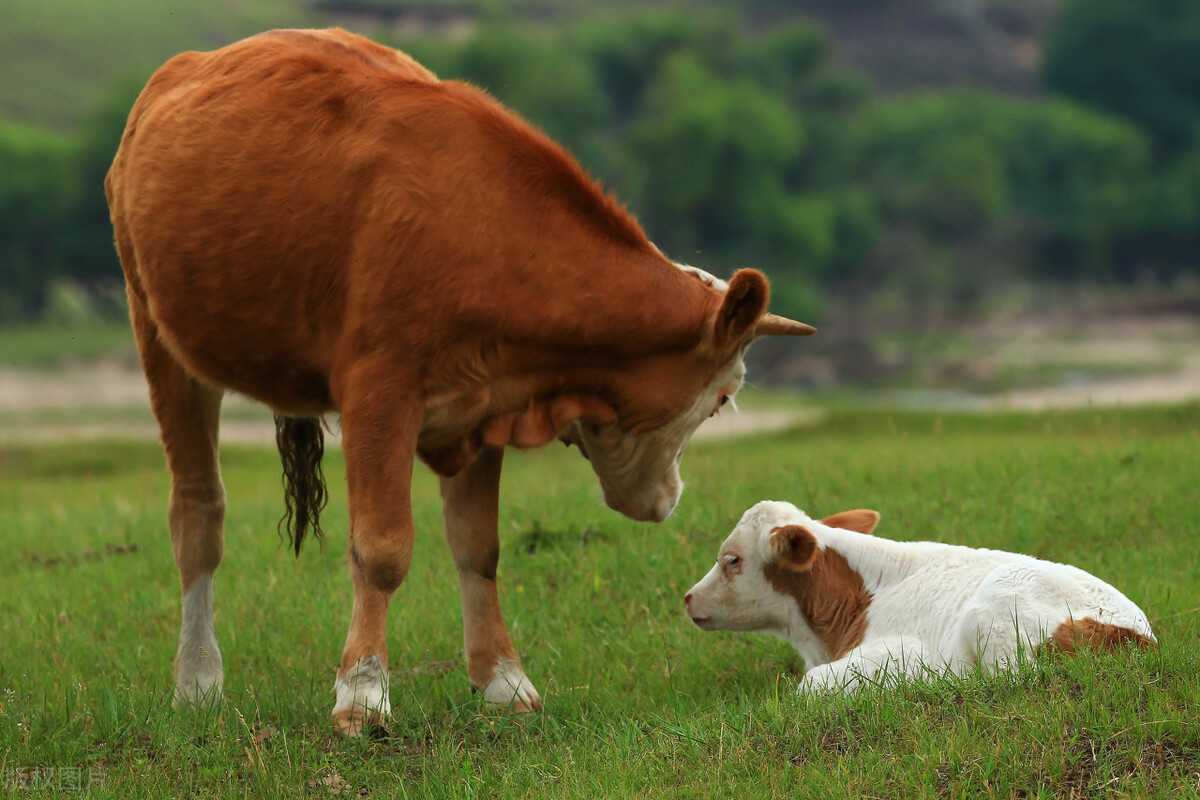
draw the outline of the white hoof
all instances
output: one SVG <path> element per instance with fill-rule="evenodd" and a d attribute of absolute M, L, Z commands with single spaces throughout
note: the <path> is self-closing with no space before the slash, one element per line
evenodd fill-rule
<path fill-rule="evenodd" d="M 360 735 L 365 726 L 383 723 L 390 715 L 390 703 L 388 691 L 388 676 L 378 656 L 369 656 L 358 661 L 356 665 L 335 680 L 336 701 L 332 714 L 339 730 L 348 735 Z"/>
<path fill-rule="evenodd" d="M 518 712 L 527 712 L 540 709 L 543 705 L 540 696 L 517 661 L 501 661 L 497 666 L 494 676 L 484 691 L 484 698 L 488 703 Z"/>
<path fill-rule="evenodd" d="M 197 667 L 184 668 L 182 660 L 175 676 L 175 706 L 186 705 L 203 705 L 207 703 L 214 703 L 221 699 L 221 689 L 224 683 L 224 674 L 221 669 L 221 657 L 219 653 L 214 663 L 207 663 Z"/>
<path fill-rule="evenodd" d="M 175 705 L 210 703 L 220 699 L 223 681 L 223 665 L 212 622 L 212 575 L 204 575 L 195 580 L 183 596 L 179 644 L 175 661 Z"/>
<path fill-rule="evenodd" d="M 200 705 L 219 701 L 222 695 L 223 679 L 222 659 L 214 641 L 211 646 L 192 646 L 181 649 L 176 658 L 176 683 L 174 701 L 176 707 L 183 705 Z"/>

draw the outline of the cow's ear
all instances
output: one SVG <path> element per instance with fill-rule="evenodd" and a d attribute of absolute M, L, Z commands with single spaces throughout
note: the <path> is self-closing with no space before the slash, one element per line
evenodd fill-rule
<path fill-rule="evenodd" d="M 768 306 L 770 290 L 767 280 L 760 271 L 753 269 L 741 269 L 734 273 L 730 281 L 715 321 L 715 335 L 718 345 L 726 345 L 740 342 L 752 335 L 756 324 L 765 313 Z"/>
<path fill-rule="evenodd" d="M 770 536 L 770 547 L 776 563 L 784 569 L 794 572 L 804 572 L 810 570 L 816 559 L 819 548 L 815 535 L 802 525 L 787 525 L 772 529 Z"/>
<path fill-rule="evenodd" d="M 851 509 L 829 516 L 822 520 L 823 524 L 831 527 L 868 534 L 873 532 L 882 517 L 878 511 L 867 509 Z"/>

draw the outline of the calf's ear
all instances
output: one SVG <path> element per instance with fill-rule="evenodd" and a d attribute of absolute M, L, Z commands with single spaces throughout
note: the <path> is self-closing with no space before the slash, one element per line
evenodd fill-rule
<path fill-rule="evenodd" d="M 770 293 L 768 281 L 762 273 L 754 269 L 741 269 L 734 273 L 730 281 L 715 321 L 715 337 L 718 345 L 723 346 L 742 342 L 752 334 L 755 326 L 765 313 L 768 306 Z"/>
<path fill-rule="evenodd" d="M 818 544 L 814 535 L 806 528 L 800 525 L 787 525 L 774 528 L 770 534 L 770 546 L 777 564 L 784 569 L 795 572 L 805 572 L 813 567 L 818 551 Z"/>
<path fill-rule="evenodd" d="M 853 509 L 840 512 L 822 519 L 823 524 L 831 527 L 869 534 L 873 532 L 882 517 L 878 511 L 867 509 Z"/>

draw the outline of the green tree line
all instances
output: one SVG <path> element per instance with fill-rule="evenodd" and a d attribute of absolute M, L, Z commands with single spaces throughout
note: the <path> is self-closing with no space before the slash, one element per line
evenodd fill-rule
<path fill-rule="evenodd" d="M 804 21 L 754 31 L 735 15 L 651 11 L 543 28 L 488 22 L 463 39 L 395 41 L 444 77 L 463 78 L 486 88 L 557 138 L 638 215 L 650 234 L 672 257 L 720 271 L 756 264 L 773 277 L 780 308 L 816 318 L 822 297 L 849 285 L 912 284 L 968 302 L 997 281 L 1024 278 L 1060 280 L 1120 280 L 1200 271 L 1200 58 L 1200 5 L 1182 0 L 1155 0 L 1153 14 L 1123 0 L 1075 0 L 1067 3 L 1043 43 L 1044 96 L 1012 98 L 978 90 L 880 96 L 865 78 L 835 64 L 827 35 Z M 0 123 L 0 248 L 5 279 L 0 287 L 0 318 L 37 316 L 47 306 L 49 285 L 64 278 L 92 288 L 119 281 L 101 185 L 140 80 L 115 87 L 75 137 Z"/>

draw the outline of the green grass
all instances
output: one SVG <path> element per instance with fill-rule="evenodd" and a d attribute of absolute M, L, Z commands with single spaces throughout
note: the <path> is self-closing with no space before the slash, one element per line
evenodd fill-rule
<path fill-rule="evenodd" d="M 125 358 L 136 363 L 136 351 L 128 321 L 99 321 L 68 326 L 45 322 L 0 327 L 0 368 L 42 369 L 59 367 L 65 364 L 109 357 Z"/>
<path fill-rule="evenodd" d="M 456 582 L 440 529 L 435 482 L 421 470 L 415 485 L 416 555 L 411 575 L 394 600 L 391 621 L 393 721 L 385 738 L 345 741 L 330 730 L 331 686 L 352 600 L 342 558 L 346 514 L 340 456 L 327 458 L 334 498 L 326 517 L 329 538 L 294 560 L 274 533 L 281 502 L 276 456 L 266 451 L 227 449 L 222 459 L 229 498 L 226 557 L 217 579 L 217 628 L 225 656 L 227 697 L 208 713 L 177 713 L 168 706 L 178 613 L 176 579 L 165 528 L 166 478 L 153 445 L 119 444 L 0 450 L 0 586 L 0 770 L 54 765 L 97 769 L 92 796 L 655 797 L 1050 797 L 1109 793 L 1131 797 L 1200 795 L 1200 514 L 1195 503 L 1200 466 L 1200 406 L 1171 409 L 986 416 L 841 412 L 812 430 L 691 448 L 683 468 L 690 485 L 676 515 L 662 526 L 635 525 L 604 509 L 585 462 L 562 447 L 508 458 L 502 514 L 501 601 L 527 670 L 547 701 L 545 712 L 516 718 L 489 711 L 469 692 L 463 668 Z M 794 682 L 803 665 L 785 643 L 750 635 L 701 633 L 682 618 L 681 595 L 710 565 L 719 543 L 745 507 L 762 498 L 787 498 L 819 514 L 867 504 L 884 512 L 883 535 L 1007 548 L 1079 565 L 1114 583 L 1148 611 L 1162 649 L 1067 658 L 1044 656 L 1011 676 L 946 679 L 831 699 L 796 696 Z"/>

